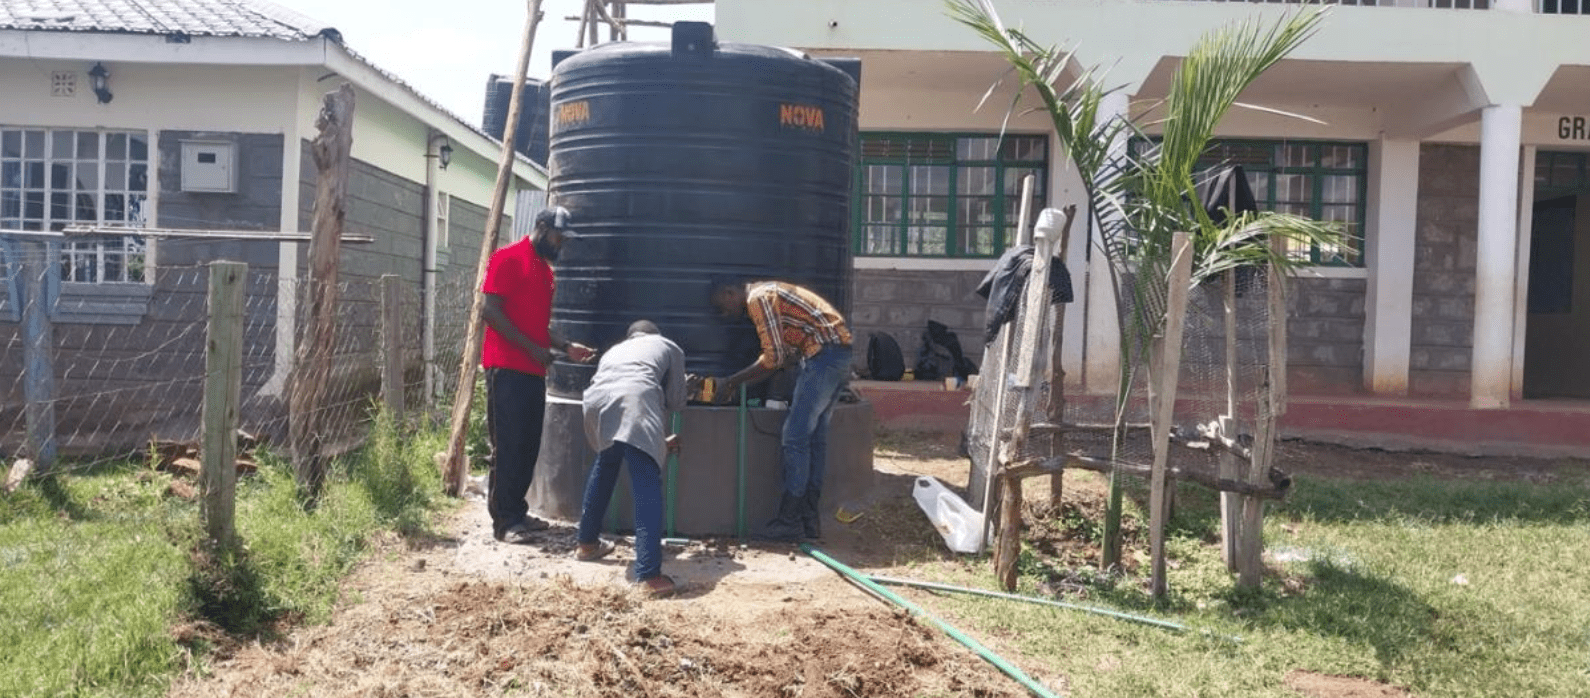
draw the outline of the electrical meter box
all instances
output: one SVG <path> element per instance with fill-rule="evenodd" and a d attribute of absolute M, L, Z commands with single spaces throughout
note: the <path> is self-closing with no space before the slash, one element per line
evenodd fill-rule
<path fill-rule="evenodd" d="M 187 192 L 216 193 L 232 193 L 236 191 L 236 144 L 225 141 L 181 141 L 180 190 Z"/>

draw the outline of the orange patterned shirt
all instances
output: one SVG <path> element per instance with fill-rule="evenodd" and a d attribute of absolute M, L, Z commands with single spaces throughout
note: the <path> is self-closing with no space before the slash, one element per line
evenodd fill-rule
<path fill-rule="evenodd" d="M 829 303 L 811 291 L 796 285 L 779 282 L 761 282 L 747 285 L 747 304 L 750 317 L 757 329 L 762 349 L 758 363 L 769 369 L 776 368 L 798 352 L 802 358 L 812 357 L 826 345 L 849 345 L 852 340 L 843 318 Z"/>

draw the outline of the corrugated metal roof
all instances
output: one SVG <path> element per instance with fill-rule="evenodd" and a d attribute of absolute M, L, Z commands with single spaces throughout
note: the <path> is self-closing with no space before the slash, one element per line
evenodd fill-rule
<path fill-rule="evenodd" d="M 233 37 L 262 37 L 286 40 L 305 40 L 321 36 L 338 39 L 335 30 L 292 11 L 262 0 L 0 0 L 0 29 Z"/>
<path fill-rule="evenodd" d="M 266 0 L 0 0 L 0 30 L 13 30 L 164 35 L 170 37 L 255 37 L 302 42 L 322 36 L 336 43 L 355 60 L 373 69 L 388 81 L 413 95 L 472 132 L 499 146 L 500 141 L 482 130 L 473 119 L 464 119 L 347 46 L 338 30 Z M 517 159 L 544 173 L 546 168 L 517 153 Z"/>

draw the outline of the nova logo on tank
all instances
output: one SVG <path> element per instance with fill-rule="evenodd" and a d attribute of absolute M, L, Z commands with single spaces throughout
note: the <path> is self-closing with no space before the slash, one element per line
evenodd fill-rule
<path fill-rule="evenodd" d="M 786 103 L 780 105 L 779 120 L 781 127 L 820 132 L 824 131 L 824 113 L 821 108 L 812 106 Z"/>
<path fill-rule="evenodd" d="M 556 125 L 560 127 L 585 123 L 590 119 L 589 103 L 585 100 L 568 102 L 557 105 L 554 117 Z"/>

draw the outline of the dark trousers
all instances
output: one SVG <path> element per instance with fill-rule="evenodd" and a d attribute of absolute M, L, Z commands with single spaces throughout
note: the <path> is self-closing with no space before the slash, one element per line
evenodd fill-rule
<path fill-rule="evenodd" d="M 533 477 L 541 443 L 545 403 L 545 381 L 543 377 L 501 368 L 493 368 L 486 371 L 487 401 L 487 427 L 492 448 L 491 466 L 488 481 L 488 511 L 492 519 L 494 534 L 498 535 L 525 520 L 528 510 L 526 496 Z"/>
<path fill-rule="evenodd" d="M 597 456 L 587 481 L 578 531 L 578 541 L 583 544 L 597 543 L 605 514 L 617 480 L 621 464 L 629 471 L 635 519 L 635 543 L 636 557 L 632 573 L 637 582 L 661 575 L 661 539 L 663 524 L 663 498 L 660 468 L 651 455 L 624 442 L 615 442 Z"/>

